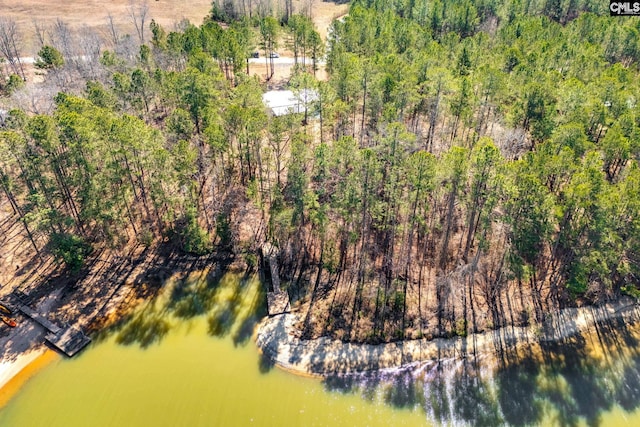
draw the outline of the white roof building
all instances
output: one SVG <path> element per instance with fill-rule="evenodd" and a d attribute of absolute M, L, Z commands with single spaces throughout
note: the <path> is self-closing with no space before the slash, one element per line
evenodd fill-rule
<path fill-rule="evenodd" d="M 295 113 L 304 113 L 305 107 L 309 109 L 312 108 L 311 104 L 319 99 L 316 91 L 307 89 L 303 89 L 299 93 L 297 97 L 292 90 L 279 90 L 269 91 L 263 94 L 263 102 L 271 111 L 276 116 L 280 116 Z"/>

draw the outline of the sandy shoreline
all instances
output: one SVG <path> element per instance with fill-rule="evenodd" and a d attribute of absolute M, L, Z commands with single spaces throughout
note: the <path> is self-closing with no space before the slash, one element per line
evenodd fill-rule
<path fill-rule="evenodd" d="M 26 369 L 49 350 L 44 343 L 45 330 L 42 327 L 22 316 L 18 316 L 18 325 L 14 328 L 10 329 L 0 337 L 0 379 L 0 395 L 6 395 L 5 386 L 13 379 Z M 55 305 L 60 296 L 60 292 L 54 292 L 39 303 L 37 309 L 45 312 Z"/>
<path fill-rule="evenodd" d="M 374 345 L 346 343 L 325 337 L 309 340 L 299 339 L 294 325 L 298 322 L 299 313 L 291 313 L 263 319 L 257 329 L 256 343 L 261 352 L 278 367 L 297 374 L 324 377 L 331 375 L 363 372 L 403 366 L 411 363 L 452 358 L 464 358 L 470 356 L 497 352 L 513 346 L 547 342 L 558 342 L 580 333 L 592 332 L 603 322 L 619 319 L 630 324 L 640 322 L 640 307 L 630 299 L 624 298 L 619 301 L 598 307 L 569 308 L 549 316 L 542 324 L 525 327 L 505 327 L 497 330 L 449 339 L 436 338 L 431 340 L 423 339 Z"/>
<path fill-rule="evenodd" d="M 0 408 L 7 404 L 10 400 L 28 380 L 51 362 L 61 357 L 54 351 L 42 346 L 27 353 L 19 355 L 12 361 L 4 361 L 0 363 Z"/>
<path fill-rule="evenodd" d="M 45 353 L 46 347 L 40 347 L 23 354 L 18 355 L 14 360 L 7 360 L 0 362 L 0 390 L 2 390 L 7 383 L 11 380 L 30 364 L 36 360 L 39 357 Z"/>

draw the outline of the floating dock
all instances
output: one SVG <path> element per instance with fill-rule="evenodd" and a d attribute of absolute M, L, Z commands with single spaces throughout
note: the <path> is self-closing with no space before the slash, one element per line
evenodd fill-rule
<path fill-rule="evenodd" d="M 48 342 L 69 357 L 71 357 L 81 350 L 92 341 L 91 339 L 80 330 L 72 326 L 62 330 L 59 334 L 48 333 L 45 338 Z"/>
<path fill-rule="evenodd" d="M 268 315 L 273 316 L 285 313 L 290 312 L 290 301 L 288 293 L 280 288 L 280 281 L 275 247 L 267 242 L 262 248 L 263 259 L 268 265 L 271 281 L 271 289 L 268 289 L 267 294 L 267 299 Z"/>

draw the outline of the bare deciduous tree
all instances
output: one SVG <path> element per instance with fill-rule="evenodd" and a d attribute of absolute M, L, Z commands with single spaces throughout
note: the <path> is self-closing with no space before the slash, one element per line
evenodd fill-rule
<path fill-rule="evenodd" d="M 311 19 L 312 19 L 312 15 L 314 0 L 304 0 L 302 6 L 302 10 L 299 12 Z"/>
<path fill-rule="evenodd" d="M 273 11 L 273 8 L 271 0 L 256 0 L 257 4 L 257 13 L 260 18 L 263 18 L 267 16 L 272 15 Z"/>
<path fill-rule="evenodd" d="M 121 39 L 121 36 L 116 26 L 114 17 L 110 12 L 107 16 L 107 17 L 109 36 L 111 40 L 113 46 L 117 51 L 117 48 Z"/>
<path fill-rule="evenodd" d="M 48 35 L 54 48 L 58 50 L 63 55 L 65 67 L 49 73 L 49 76 L 53 78 L 58 86 L 65 90 L 70 90 L 73 79 L 73 72 L 79 70 L 81 63 L 76 48 L 71 30 L 68 24 L 58 18 L 49 31 Z"/>
<path fill-rule="evenodd" d="M 138 42 L 128 34 L 123 34 L 119 28 L 115 18 L 110 12 L 107 16 L 108 40 L 106 40 L 111 46 L 116 54 L 121 58 L 125 58 L 128 60 L 134 59 L 138 52 L 139 48 Z M 137 16 L 137 12 L 134 11 L 134 15 Z"/>
<path fill-rule="evenodd" d="M 148 4 L 146 0 L 140 1 L 130 0 L 129 5 L 127 9 L 135 28 L 141 44 L 145 44 L 145 39 L 144 34 L 147 16 L 148 14 L 149 8 Z"/>
<path fill-rule="evenodd" d="M 102 69 L 99 63 L 103 41 L 101 37 L 97 34 L 95 30 L 87 26 L 83 26 L 80 31 L 78 47 L 81 59 L 83 77 L 86 79 L 97 79 Z"/>
<path fill-rule="evenodd" d="M 46 42 L 46 30 L 43 24 L 37 20 L 33 20 L 34 27 L 37 39 L 38 39 L 39 47 L 45 46 Z"/>
<path fill-rule="evenodd" d="M 288 23 L 289 19 L 293 14 L 293 4 L 292 0 L 284 0 L 285 10 L 284 21 Z"/>
<path fill-rule="evenodd" d="M 58 18 L 50 31 L 49 36 L 54 47 L 62 53 L 66 62 L 72 61 L 75 54 L 71 31 L 67 23 Z"/>
<path fill-rule="evenodd" d="M 64 90 L 64 88 L 55 84 L 55 82 L 44 85 L 27 85 L 22 89 L 17 91 L 11 96 L 10 105 L 15 108 L 17 108 L 32 114 L 52 114 L 55 108 L 55 103 L 54 98 L 57 93 Z"/>
<path fill-rule="evenodd" d="M 5 60 L 4 58 L 0 56 L 0 80 L 1 78 L 4 82 L 6 78 L 4 70 L 4 66 Z"/>
<path fill-rule="evenodd" d="M 6 59 L 10 66 L 13 73 L 20 76 L 26 81 L 24 70 L 20 57 L 19 47 L 21 42 L 19 32 L 15 21 L 9 18 L 4 17 L 0 17 L 0 52 Z"/>

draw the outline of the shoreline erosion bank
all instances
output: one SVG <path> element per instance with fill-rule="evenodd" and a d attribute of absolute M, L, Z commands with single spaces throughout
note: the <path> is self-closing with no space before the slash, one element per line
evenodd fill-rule
<path fill-rule="evenodd" d="M 622 321 L 629 325 L 640 323 L 640 306 L 628 298 L 596 307 L 568 308 L 550 315 L 541 323 L 524 327 L 508 326 L 486 332 L 471 334 L 465 337 L 422 339 L 376 344 L 360 344 L 344 342 L 326 337 L 302 341 L 295 326 L 300 320 L 298 313 L 289 313 L 263 319 L 257 328 L 255 340 L 260 352 L 274 364 L 282 369 L 300 375 L 320 377 L 344 374 L 352 374 L 397 367 L 413 363 L 455 358 L 464 358 L 497 353 L 516 346 L 550 343 L 559 343 L 579 334 L 597 332 L 601 324 L 612 321 Z"/>

